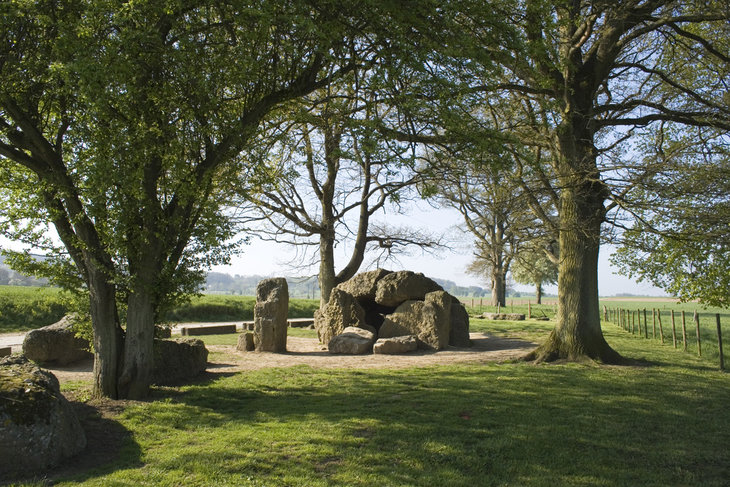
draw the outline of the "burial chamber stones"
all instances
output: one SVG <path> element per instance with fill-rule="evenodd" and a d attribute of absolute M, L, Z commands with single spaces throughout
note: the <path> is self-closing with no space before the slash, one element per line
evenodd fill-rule
<path fill-rule="evenodd" d="M 315 325 L 320 341 L 328 346 L 331 353 L 371 353 L 374 343 L 401 337 L 396 342 L 408 342 L 407 337 L 413 337 L 419 349 L 440 350 L 447 346 L 470 347 L 468 314 L 458 299 L 445 292 L 439 284 L 422 274 L 409 271 L 391 272 L 383 268 L 359 274 L 334 288 L 326 305 L 315 313 Z M 342 344 L 352 339 L 362 343 L 362 337 L 371 337 L 369 346 L 346 347 Z M 402 353 L 403 347 L 387 346 L 378 346 L 375 353 Z M 353 328 L 365 330 L 370 333 L 357 333 L 358 338 L 354 337 Z"/>

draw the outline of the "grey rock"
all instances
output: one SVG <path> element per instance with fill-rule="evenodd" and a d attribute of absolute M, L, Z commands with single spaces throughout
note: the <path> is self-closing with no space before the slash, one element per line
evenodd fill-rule
<path fill-rule="evenodd" d="M 0 478 L 6 479 L 10 476 L 39 472 L 58 464 L 62 461 L 79 453 L 86 447 L 86 436 L 71 406 L 60 392 L 58 380 L 49 372 L 41 369 L 23 356 L 16 355 L 0 359 L 0 442 Z"/>
<path fill-rule="evenodd" d="M 72 314 L 66 316 L 56 323 L 48 326 L 33 330 L 26 334 L 23 344 L 23 354 L 29 359 L 41 363 L 54 363 L 65 365 L 93 357 L 89 350 L 89 340 L 77 337 L 73 328 L 76 317 Z"/>
<path fill-rule="evenodd" d="M 469 317 L 466 308 L 455 298 L 453 298 L 450 310 L 450 317 L 451 325 L 449 337 L 449 344 L 456 347 L 470 347 L 472 344 L 469 333 Z"/>
<path fill-rule="evenodd" d="M 434 281 L 420 273 L 415 273 L 411 271 L 399 271 L 387 274 L 378 280 L 375 299 L 376 303 L 383 306 L 398 306 L 403 303 L 410 300 L 424 300 L 427 293 L 435 291 L 443 291 L 442 287 Z"/>
<path fill-rule="evenodd" d="M 439 350 L 444 348 L 449 344 L 450 326 L 450 315 L 451 297 L 445 291 L 435 291 L 425 294 L 425 301 L 407 301 L 399 306 L 393 313 L 387 316 L 379 331 L 379 338 L 389 338 L 411 334 L 417 336 L 420 348 Z"/>
<path fill-rule="evenodd" d="M 335 336 L 339 335 L 348 327 L 362 327 L 366 326 L 365 313 L 359 302 L 351 295 L 336 287 L 332 291 L 328 302 L 324 308 L 315 312 L 315 327 L 317 331 L 320 342 L 326 344 Z"/>
<path fill-rule="evenodd" d="M 517 321 L 521 321 L 525 320 L 525 314 L 509 313 L 483 313 L 480 317 L 484 319 L 493 320 L 502 320 Z"/>
<path fill-rule="evenodd" d="M 178 339 L 155 339 L 153 345 L 154 358 L 153 362 L 152 383 L 160 385 L 169 385 L 195 377 L 206 370 L 208 353 L 203 341 L 196 338 L 180 338 Z"/>
<path fill-rule="evenodd" d="M 255 349 L 254 334 L 251 332 L 245 332 L 239 335 L 237 343 L 236 350 L 241 351 L 254 351 Z"/>
<path fill-rule="evenodd" d="M 289 298 L 287 281 L 283 278 L 271 278 L 260 281 L 257 286 L 256 299 L 254 310 L 254 339 L 256 351 L 285 352 L 288 326 L 288 308 Z"/>
<path fill-rule="evenodd" d="M 337 354 L 359 355 L 371 353 L 375 339 L 375 335 L 371 332 L 362 328 L 354 327 L 346 327 L 342 333 L 332 338 L 328 344 L 328 349 L 330 353 Z"/>
<path fill-rule="evenodd" d="M 412 335 L 408 335 L 404 336 L 401 336 L 389 338 L 379 338 L 375 343 L 373 347 L 373 354 L 389 354 L 391 355 L 408 353 L 417 350 L 418 346 L 418 342 L 416 336 Z"/>
<path fill-rule="evenodd" d="M 374 302 L 376 298 L 377 284 L 382 278 L 392 272 L 384 269 L 376 269 L 376 270 L 364 272 L 357 275 L 345 282 L 338 285 L 337 288 L 349 294 L 362 303 L 364 301 L 370 301 Z"/>

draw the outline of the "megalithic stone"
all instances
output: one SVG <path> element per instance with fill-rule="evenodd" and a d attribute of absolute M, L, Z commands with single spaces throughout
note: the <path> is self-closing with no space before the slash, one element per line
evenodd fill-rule
<path fill-rule="evenodd" d="M 256 294 L 256 303 L 254 309 L 254 342 L 256 351 L 282 352 L 286 351 L 288 307 L 289 299 L 287 281 L 283 278 L 270 278 L 258 282 Z"/>

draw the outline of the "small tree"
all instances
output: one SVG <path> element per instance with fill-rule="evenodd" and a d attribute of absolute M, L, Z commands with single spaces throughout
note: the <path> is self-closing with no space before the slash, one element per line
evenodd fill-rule
<path fill-rule="evenodd" d="M 549 252 L 544 249 L 536 248 L 525 249 L 518 253 L 512 267 L 512 277 L 518 283 L 535 285 L 536 303 L 541 304 L 543 288 L 544 284 L 556 284 L 558 277 L 558 266 L 553 255 L 553 252 Z"/>

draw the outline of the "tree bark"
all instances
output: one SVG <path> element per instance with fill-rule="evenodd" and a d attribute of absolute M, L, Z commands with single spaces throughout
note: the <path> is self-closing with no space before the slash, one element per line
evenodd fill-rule
<path fill-rule="evenodd" d="M 540 282 L 536 283 L 536 302 L 537 304 L 541 304 L 542 296 L 542 284 L 543 283 Z"/>
<path fill-rule="evenodd" d="M 154 363 L 153 350 L 155 309 L 153 300 L 150 292 L 138 286 L 130 294 L 128 301 L 127 324 L 122 371 L 119 378 L 119 397 L 130 399 L 143 399 L 148 395 Z"/>
<path fill-rule="evenodd" d="M 546 342 L 527 356 L 527 360 L 548 361 L 563 359 L 574 361 L 591 359 L 605 363 L 621 363 L 622 357 L 609 346 L 602 334 L 598 294 L 598 259 L 600 244 L 600 230 L 605 214 L 604 202 L 607 194 L 605 184 L 600 181 L 591 144 L 584 143 L 592 138 L 580 137 L 586 133 L 570 133 L 561 141 L 563 172 L 561 180 L 564 189 L 561 193 L 559 213 L 560 223 L 560 258 L 558 280 L 558 306 L 557 323 Z"/>
<path fill-rule="evenodd" d="M 498 271 L 493 273 L 492 278 L 492 306 L 497 306 L 498 305 L 504 307 L 505 305 L 505 293 L 506 287 L 505 276 L 500 272 Z"/>
<path fill-rule="evenodd" d="M 107 281 L 105 274 L 94 267 L 92 262 L 89 266 L 89 287 L 90 309 L 93 333 L 94 360 L 93 373 L 94 381 L 92 393 L 94 397 L 107 397 L 113 399 L 119 399 L 117 387 L 119 364 L 123 347 L 123 332 L 119 324 L 116 306 L 115 293 L 115 286 Z"/>
<path fill-rule="evenodd" d="M 320 310 L 328 303 L 333 288 L 338 284 L 335 270 L 334 247 L 334 227 L 330 225 L 324 230 L 320 236 L 320 262 L 318 279 L 321 293 L 320 298 Z"/>

